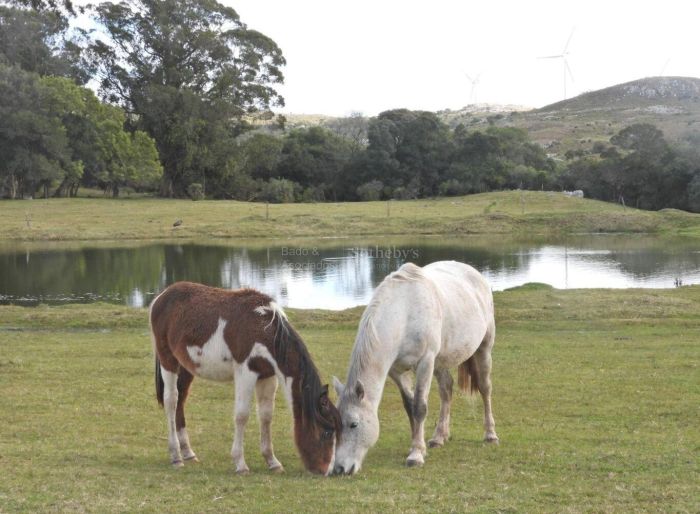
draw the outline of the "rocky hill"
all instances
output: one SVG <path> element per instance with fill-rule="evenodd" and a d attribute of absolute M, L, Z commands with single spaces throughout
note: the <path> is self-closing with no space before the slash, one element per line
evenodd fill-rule
<path fill-rule="evenodd" d="M 662 129 L 669 141 L 683 144 L 700 145 L 700 79 L 684 77 L 650 77 L 590 92 L 537 109 L 514 105 L 473 104 L 458 110 L 445 110 L 436 112 L 442 120 L 453 128 L 461 123 L 473 130 L 483 129 L 491 125 L 500 126 L 513 126 L 526 129 L 533 141 L 538 142 L 555 158 L 562 158 L 568 150 L 589 150 L 597 141 L 608 142 L 610 137 L 626 126 L 636 123 L 651 123 Z M 292 115 L 286 115 L 289 128 L 322 125 L 343 134 L 350 119 L 316 115 Z M 366 124 L 367 119 L 355 119 L 352 126 L 356 128 L 358 124 Z"/>
<path fill-rule="evenodd" d="M 574 98 L 552 104 L 539 109 L 482 115 L 473 113 L 468 107 L 442 119 L 452 126 L 462 123 L 471 128 L 478 129 L 490 125 L 519 127 L 528 130 L 532 139 L 542 145 L 554 156 L 562 157 L 567 150 L 588 149 L 597 141 L 607 142 L 610 137 L 626 126 L 636 123 L 651 123 L 663 130 L 668 140 L 678 143 L 700 145 L 700 79 L 681 77 L 651 77 L 581 94 Z"/>

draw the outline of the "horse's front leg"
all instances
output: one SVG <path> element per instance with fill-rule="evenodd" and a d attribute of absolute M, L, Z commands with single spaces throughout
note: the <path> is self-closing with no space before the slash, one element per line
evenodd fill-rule
<path fill-rule="evenodd" d="M 412 413 L 413 420 L 412 429 L 412 446 L 406 462 L 407 466 L 418 466 L 423 465 L 426 452 L 426 447 L 424 437 L 424 424 L 427 413 L 427 403 L 434 367 L 434 355 L 428 354 L 419 362 L 416 368 L 416 380 Z"/>
<path fill-rule="evenodd" d="M 270 470 L 276 472 L 284 472 L 283 467 L 274 454 L 271 436 L 271 425 L 274 406 L 275 395 L 278 384 L 277 378 L 273 376 L 268 378 L 258 380 L 256 384 L 257 408 L 260 427 L 260 448 Z"/>
<path fill-rule="evenodd" d="M 411 428 L 412 434 L 414 429 L 413 410 L 413 401 L 414 401 L 412 388 L 411 378 L 408 372 L 401 372 L 397 371 L 392 368 L 389 373 L 389 375 L 396 384 L 399 389 L 403 404 L 407 414 Z"/>
<path fill-rule="evenodd" d="M 235 398 L 234 413 L 235 431 L 231 454 L 236 470 L 237 474 L 246 474 L 250 472 L 244 458 L 244 431 L 249 417 L 251 401 L 258 377 L 257 373 L 251 371 L 244 365 L 237 367 L 234 373 L 235 389 Z"/>

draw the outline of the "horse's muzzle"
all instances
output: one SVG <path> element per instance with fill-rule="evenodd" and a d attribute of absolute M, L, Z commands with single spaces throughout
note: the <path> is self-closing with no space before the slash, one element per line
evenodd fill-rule
<path fill-rule="evenodd" d="M 340 465 L 335 466 L 333 471 L 333 475 L 351 475 L 353 474 L 355 469 L 355 465 L 353 464 L 351 468 L 350 468 L 346 471 L 344 467 Z"/>

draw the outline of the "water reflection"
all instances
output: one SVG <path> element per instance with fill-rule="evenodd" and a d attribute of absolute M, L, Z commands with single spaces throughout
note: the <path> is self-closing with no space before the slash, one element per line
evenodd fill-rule
<path fill-rule="evenodd" d="M 303 308 L 339 309 L 367 303 L 375 286 L 389 273 L 408 261 L 422 265 L 439 260 L 455 260 L 470 263 L 485 274 L 496 291 L 530 282 L 543 282 L 559 288 L 614 287 L 672 287 L 678 277 L 685 284 L 700 283 L 700 254 L 694 242 L 636 237 L 588 236 L 557 242 L 518 241 L 482 238 L 456 239 L 447 242 L 434 238 L 412 239 L 385 239 L 381 241 L 354 241 L 342 240 L 308 241 L 298 244 L 248 242 L 237 246 L 226 244 L 169 243 L 129 247 L 6 247 L 0 250 L 0 303 L 23 304 L 106 301 L 143 307 L 168 284 L 181 280 L 189 280 L 227 288 L 254 287 L 274 296 L 284 305 Z"/>

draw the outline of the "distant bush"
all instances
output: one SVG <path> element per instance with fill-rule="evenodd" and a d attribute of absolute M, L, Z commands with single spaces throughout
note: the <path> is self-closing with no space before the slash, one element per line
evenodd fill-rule
<path fill-rule="evenodd" d="M 190 198 L 194 201 L 202 200 L 205 196 L 204 191 L 202 184 L 198 183 L 191 183 L 187 188 L 187 193 Z"/>
<path fill-rule="evenodd" d="M 306 203 L 317 202 L 321 202 L 325 201 L 325 194 L 323 186 L 319 186 L 317 187 L 309 187 L 304 189 L 301 196 L 301 201 Z"/>
<path fill-rule="evenodd" d="M 466 186 L 459 181 L 455 179 L 450 179 L 439 184 L 438 189 L 438 194 L 441 196 L 456 196 L 466 194 L 468 191 Z"/>
<path fill-rule="evenodd" d="M 376 201 L 381 199 L 382 193 L 384 189 L 384 185 L 381 181 L 377 180 L 373 180 L 357 187 L 356 192 L 360 200 L 365 201 Z"/>
<path fill-rule="evenodd" d="M 295 201 L 295 193 L 300 187 L 299 185 L 292 181 L 285 179 L 276 179 L 274 178 L 263 184 L 260 195 L 260 200 L 268 201 L 272 203 L 290 203 Z"/>
<path fill-rule="evenodd" d="M 399 200 L 404 200 L 415 199 L 419 197 L 420 190 L 418 180 L 413 179 L 405 186 L 399 186 L 393 190 L 393 198 Z"/>

